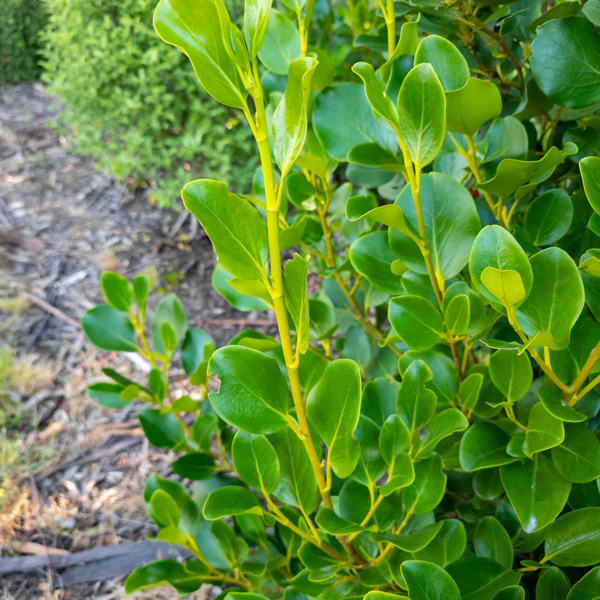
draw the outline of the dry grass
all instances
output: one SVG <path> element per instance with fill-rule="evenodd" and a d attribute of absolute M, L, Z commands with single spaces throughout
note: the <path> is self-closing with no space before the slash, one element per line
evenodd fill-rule
<path fill-rule="evenodd" d="M 18 317 L 22 315 L 29 307 L 30 303 L 25 297 L 21 296 L 16 296 L 12 297 L 0 298 L 0 312 L 1 312 Z"/>
<path fill-rule="evenodd" d="M 11 391 L 21 396 L 29 396 L 51 386 L 59 371 L 59 366 L 46 359 L 41 358 L 35 354 L 28 354 L 16 355 L 12 349 L 5 347 L 0 349 L 0 394 L 3 390 L 6 394 Z"/>

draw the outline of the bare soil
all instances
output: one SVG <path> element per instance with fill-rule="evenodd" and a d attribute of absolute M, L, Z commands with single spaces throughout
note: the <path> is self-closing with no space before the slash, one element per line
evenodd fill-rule
<path fill-rule="evenodd" d="M 5 389 L 0 411 L 0 558 L 77 551 L 141 540 L 156 530 L 145 514 L 141 489 L 152 471 L 168 476 L 170 455 L 149 446 L 140 431 L 134 406 L 117 412 L 100 408 L 84 393 L 87 385 L 102 378 L 100 368 L 110 366 L 133 378 L 140 377 L 140 365 L 114 353 L 100 353 L 86 342 L 78 324 L 83 311 L 102 300 L 98 279 L 102 270 L 114 270 L 130 277 L 143 272 L 155 277 L 159 294 L 174 290 L 183 301 L 191 326 L 202 327 L 221 345 L 238 331 L 266 318 L 264 314 L 236 312 L 213 290 L 210 281 L 214 263 L 213 250 L 207 236 L 181 213 L 151 207 L 145 190 L 133 190 L 98 171 L 89 159 L 66 154 L 65 139 L 48 127 L 60 109 L 39 83 L 0 89 L 0 350 L 8 347 L 20 366 L 21 379 Z M 121 578 L 98 572 L 96 581 L 65 585 L 59 572 L 49 567 L 38 572 L 0 575 L 0 599 L 124 599 Z M 179 597 L 174 592 L 153 590 L 133 597 L 162 600 Z M 175 369 L 173 385 L 186 385 L 182 370 Z M 261 330 L 274 334 L 273 327 L 259 326 Z M 189 598 L 205 598 L 205 590 Z"/>

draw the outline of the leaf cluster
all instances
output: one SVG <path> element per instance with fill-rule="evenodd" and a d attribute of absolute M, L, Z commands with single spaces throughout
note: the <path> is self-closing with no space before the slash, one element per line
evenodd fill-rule
<path fill-rule="evenodd" d="M 600 43 L 596 0 L 545 7 L 532 3 L 470 2 L 325 6 L 312 2 L 247 0 L 242 28 L 235 26 L 221 0 L 160 0 L 153 19 L 159 36 L 186 53 L 203 88 L 218 101 L 241 112 L 253 133 L 262 167 L 251 195 L 241 196 L 214 179 L 192 180 L 182 191 L 183 202 L 212 240 L 219 263 L 213 279 L 215 288 L 240 310 L 272 310 L 278 322 L 278 338 L 245 329 L 218 350 L 206 332 L 190 327 L 176 296 L 165 296 L 151 318 L 146 316 L 148 281 L 105 272 L 101 283 L 107 303 L 90 309 L 82 319 L 88 340 L 104 350 L 140 353 L 153 367 L 142 385 L 106 369 L 113 382 L 94 384 L 89 391 L 102 405 L 118 408 L 136 399 L 150 404 L 138 414 L 150 444 L 179 453 L 171 468 L 184 484 L 152 475 L 144 491 L 148 512 L 159 528 L 157 539 L 186 547 L 193 557 L 184 563 L 162 559 L 135 570 L 126 582 L 128 592 L 171 583 L 182 595 L 210 582 L 223 587 L 221 598 L 416 600 L 591 600 L 600 597 L 600 322 L 600 159 L 598 155 Z M 190 380 L 191 394 L 177 399 L 170 392 L 170 364 L 179 360 Z"/>

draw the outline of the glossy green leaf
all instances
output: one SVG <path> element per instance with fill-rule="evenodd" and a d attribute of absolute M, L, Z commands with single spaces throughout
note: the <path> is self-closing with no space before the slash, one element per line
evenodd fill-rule
<path fill-rule="evenodd" d="M 537 36 L 532 45 L 531 67 L 537 82 L 544 93 L 562 107 L 581 108 L 600 103 L 600 37 L 594 26 L 586 18 L 576 17 L 550 20 L 537 29 Z"/>
<path fill-rule="evenodd" d="M 434 509 L 440 502 L 444 494 L 446 485 L 446 475 L 442 472 L 443 462 L 440 454 L 434 454 L 429 458 L 416 462 L 414 466 L 415 476 L 414 482 L 407 487 L 403 489 L 403 498 L 404 504 L 407 510 L 415 514 L 424 513 Z"/>
<path fill-rule="evenodd" d="M 174 294 L 169 294 L 162 299 L 157 308 L 152 319 L 151 326 L 151 337 L 153 345 L 156 351 L 162 353 L 169 351 L 165 348 L 164 329 L 166 323 L 171 329 L 170 336 L 172 336 L 173 347 L 171 351 L 183 340 L 187 330 L 188 321 L 183 307 L 178 297 Z"/>
<path fill-rule="evenodd" d="M 437 35 L 430 35 L 423 39 L 419 45 L 415 54 L 415 65 L 423 63 L 427 63 L 431 64 L 441 83 L 445 92 L 449 92 L 457 90 L 464 87 L 469 77 L 469 68 L 466 60 L 454 44 L 445 38 Z"/>
<path fill-rule="evenodd" d="M 204 331 L 196 328 L 191 328 L 186 332 L 181 349 L 181 359 L 182 365 L 187 375 L 191 377 L 191 382 L 195 384 L 204 383 L 207 375 L 208 362 L 215 349 L 215 343 L 212 337 Z"/>
<path fill-rule="evenodd" d="M 356 363 L 348 359 L 338 359 L 328 365 L 318 383 L 310 392 L 306 405 L 308 419 L 328 447 L 328 461 L 338 477 L 347 477 L 355 468 L 360 456 L 360 443 L 352 436 L 358 423 L 361 398 L 361 386 L 360 369 Z"/>
<path fill-rule="evenodd" d="M 499 591 L 494 595 L 493 600 L 525 600 L 525 590 L 523 587 L 516 585 L 511 585 Z"/>
<path fill-rule="evenodd" d="M 209 520 L 213 520 L 222 519 L 223 517 L 247 514 L 255 514 L 259 516 L 263 515 L 263 510 L 260 504 L 254 495 L 248 490 L 240 486 L 224 486 L 210 493 L 203 507 L 203 517 Z"/>
<path fill-rule="evenodd" d="M 496 518 L 492 516 L 487 516 L 480 520 L 475 528 L 474 537 L 474 548 L 477 556 L 489 558 L 507 569 L 512 569 L 514 556 L 512 541 L 508 533 Z"/>
<path fill-rule="evenodd" d="M 198 560 L 189 561 L 183 564 L 173 559 L 161 559 L 137 568 L 130 574 L 125 582 L 125 593 L 131 594 L 137 591 L 168 585 L 172 585 L 180 594 L 189 594 L 199 589 L 202 584 L 207 582 L 206 576 L 210 574 L 209 569 Z"/>
<path fill-rule="evenodd" d="M 492 302 L 497 302 L 501 299 L 489 290 L 482 280 L 482 275 L 485 270 L 490 267 L 499 271 L 512 271 L 517 272 L 526 295 L 530 293 L 533 283 L 533 276 L 532 269 L 524 251 L 509 232 L 497 225 L 491 225 L 481 230 L 473 246 L 470 259 L 470 271 L 473 284 L 477 291 Z M 504 297 L 513 301 L 523 294 L 512 292 L 514 284 L 511 280 L 510 284 L 504 284 L 505 293 Z M 515 301 L 513 306 L 517 306 L 522 303 L 525 298 Z"/>
<path fill-rule="evenodd" d="M 465 334 L 469 326 L 470 318 L 470 304 L 469 299 L 466 295 L 462 294 L 452 298 L 444 309 L 444 320 L 447 327 L 453 335 L 458 336 Z"/>
<path fill-rule="evenodd" d="M 270 301 L 262 297 L 263 293 L 266 289 L 262 281 L 258 280 L 244 280 L 234 277 L 229 273 L 220 265 L 216 263 L 211 279 L 212 285 L 216 292 L 226 299 L 228 303 L 238 310 L 243 311 L 263 311 L 268 309 L 272 305 Z M 237 282 L 243 282 L 244 291 L 239 291 L 235 288 L 241 289 Z M 257 296 L 249 295 L 250 290 Z"/>
<path fill-rule="evenodd" d="M 501 161 L 493 178 L 474 186 L 505 199 L 517 191 L 516 198 L 519 199 L 530 188 L 524 187 L 519 195 L 519 189 L 532 181 L 536 184 L 546 180 L 552 173 L 555 167 L 564 162 L 565 158 L 575 153 L 577 147 L 568 141 L 561 152 L 557 147 L 550 148 L 543 158 L 536 161 L 527 161 L 508 158 Z"/>
<path fill-rule="evenodd" d="M 184 431 L 181 425 L 174 415 L 169 413 L 161 414 L 161 411 L 157 409 L 144 409 L 137 414 L 142 428 L 146 437 L 151 444 L 159 448 L 172 448 L 184 438 Z"/>
<path fill-rule="evenodd" d="M 282 432 L 270 435 L 269 439 L 279 459 L 280 473 L 279 483 L 272 494 L 281 501 L 292 506 L 301 507 L 306 514 L 311 514 L 319 502 L 319 493 L 314 473 L 310 461 L 302 443 L 296 434 L 289 428 L 285 428 Z"/>
<path fill-rule="evenodd" d="M 208 374 L 218 376 L 221 382 L 219 391 L 210 393 L 209 398 L 214 409 L 221 418 L 232 425 L 249 433 L 260 434 L 274 433 L 287 425 L 288 419 L 287 415 L 291 401 L 291 396 L 285 380 L 275 360 L 256 350 L 240 346 L 227 346 L 214 353 L 209 363 Z"/>
<path fill-rule="evenodd" d="M 391 465 L 397 455 L 408 451 L 410 447 L 410 432 L 403 420 L 397 415 L 390 415 L 386 420 L 382 426 L 379 441 L 379 446 L 382 457 L 387 464 Z"/>
<path fill-rule="evenodd" d="M 427 175 L 422 175 L 420 181 L 420 197 L 426 237 L 432 256 L 435 273 L 446 281 L 458 275 L 468 262 L 470 252 L 481 225 L 472 197 L 464 187 L 451 177 L 440 173 L 432 173 Z M 412 228 L 414 236 L 418 234 L 418 220 L 410 187 L 406 186 L 400 194 L 396 202 L 402 209 L 406 222 Z M 412 269 L 407 257 L 399 253 L 400 258 Z M 393 249 L 394 237 L 390 234 Z"/>
<path fill-rule="evenodd" d="M 134 352 L 136 348 L 136 339 L 134 329 L 128 315 L 108 305 L 102 304 L 86 311 L 81 320 L 82 328 L 87 339 L 93 344 L 102 350 L 113 351 Z"/>
<path fill-rule="evenodd" d="M 230 57 L 224 44 L 216 3 L 211 0 L 202 0 L 192 5 L 185 0 L 160 0 L 154 14 L 154 26 L 159 36 L 166 42 L 176 47 L 187 55 L 201 84 L 211 96 L 221 103 L 234 108 L 243 108 L 246 104 L 246 92 L 237 70 L 235 63 Z"/>
<path fill-rule="evenodd" d="M 530 260 L 533 276 L 533 285 L 530 295 L 517 312 L 518 323 L 530 337 L 539 332 L 544 332 L 539 344 L 558 350 L 566 348 L 569 344 L 571 330 L 579 317 L 584 306 L 585 299 L 583 284 L 576 265 L 572 259 L 565 251 L 558 248 L 548 248 L 534 255 Z"/>
<path fill-rule="evenodd" d="M 579 165 L 581 173 L 584 190 L 590 204 L 596 213 L 600 214 L 600 157 L 586 157 L 580 161 Z"/>
<path fill-rule="evenodd" d="M 296 253 L 292 259 L 285 263 L 283 279 L 286 306 L 291 315 L 296 333 L 296 346 L 302 355 L 308 350 L 310 329 L 309 318 L 308 291 L 307 279 L 308 273 L 308 263 L 309 257 L 303 258 Z"/>
<path fill-rule="evenodd" d="M 515 402 L 519 400 L 526 394 L 530 387 L 533 380 L 533 374 L 530 359 L 526 353 L 520 353 L 509 350 L 498 350 L 489 358 L 489 373 L 493 383 L 503 394 L 507 398 L 509 402 Z"/>
<path fill-rule="evenodd" d="M 235 468 L 240 477 L 249 485 L 264 493 L 272 493 L 279 483 L 280 475 L 279 459 L 272 445 L 265 436 L 252 434 L 242 431 L 238 431 L 232 445 L 232 456 Z"/>
<path fill-rule="evenodd" d="M 390 301 L 388 316 L 391 324 L 402 340 L 410 347 L 418 351 L 428 350 L 437 344 L 443 335 L 443 327 L 442 316 L 439 310 L 423 297 L 407 295 L 394 298 Z"/>
<path fill-rule="evenodd" d="M 541 402 L 549 413 L 556 418 L 566 422 L 571 422 L 576 423 L 586 420 L 585 416 L 569 405 L 562 400 L 562 392 L 558 388 L 552 387 L 548 388 L 542 387 L 538 389 L 538 396 Z"/>
<path fill-rule="evenodd" d="M 556 469 L 563 478 L 574 483 L 587 483 L 600 477 L 600 444 L 592 431 L 585 424 L 577 425 L 573 424 L 566 427 L 564 438 L 560 444 L 552 448 L 551 456 Z"/>
<path fill-rule="evenodd" d="M 423 426 L 427 424 L 434 416 L 437 404 L 437 395 L 426 386 L 432 380 L 432 372 L 428 365 L 421 360 L 414 360 L 404 372 L 401 386 L 397 396 L 397 412 L 411 432 L 411 436 Z"/>
<path fill-rule="evenodd" d="M 423 561 L 406 561 L 402 563 L 401 570 L 402 575 L 406 583 L 411 600 L 461 600 L 461 595 L 458 587 L 450 575 L 442 568 L 432 563 Z"/>
<path fill-rule="evenodd" d="M 449 132 L 455 132 L 473 136 L 485 122 L 499 116 L 502 110 L 502 101 L 500 93 L 496 85 L 492 82 L 470 77 L 462 88 L 446 93 L 446 127 Z"/>
<path fill-rule="evenodd" d="M 371 220 L 404 232 L 408 231 L 402 210 L 397 204 L 388 204 L 381 206 L 372 203 L 372 197 L 360 196 L 351 196 L 346 203 L 346 217 L 351 221 L 355 221 L 365 217 Z"/>
<path fill-rule="evenodd" d="M 530 410 L 529 415 L 523 448 L 525 455 L 531 457 L 536 453 L 552 448 L 562 443 L 565 435 L 563 422 L 550 414 L 541 402 L 537 402 Z"/>
<path fill-rule="evenodd" d="M 397 294 L 403 291 L 400 277 L 392 272 L 392 264 L 397 257 L 389 247 L 388 236 L 385 231 L 378 231 L 359 237 L 350 247 L 350 261 L 357 272 L 365 277 L 376 288 L 389 294 Z"/>
<path fill-rule="evenodd" d="M 525 214 L 524 225 L 524 231 L 534 245 L 545 246 L 553 243 L 562 238 L 570 228 L 573 216 L 573 206 L 569 196 L 564 190 L 559 188 L 549 191 L 539 196 L 529 205 Z"/>
<path fill-rule="evenodd" d="M 535 600 L 566 600 L 571 585 L 567 576 L 557 567 L 551 567 L 543 570 L 536 584 L 536 589 Z"/>
<path fill-rule="evenodd" d="M 266 30 L 272 4 L 272 0 L 245 0 L 243 31 L 246 43 L 251 59 L 256 57 L 262 45 Z"/>
<path fill-rule="evenodd" d="M 491 267 L 486 267 L 481 274 L 480 280 L 482 284 L 491 295 L 501 304 L 506 307 L 511 308 L 522 303 L 527 295 L 521 276 L 517 271 L 511 270 L 502 270 Z"/>
<path fill-rule="evenodd" d="M 446 123 L 446 101 L 443 88 L 431 64 L 421 64 L 414 67 L 403 81 L 399 94 L 397 104 L 398 119 L 403 139 L 407 147 L 413 162 L 421 168 L 425 167 L 434 160 L 441 148 L 444 139 Z"/>
<path fill-rule="evenodd" d="M 420 447 L 416 454 L 416 458 L 426 458 L 430 456 L 440 441 L 458 431 L 462 431 L 468 427 L 468 421 L 466 417 L 462 412 L 455 408 L 448 408 L 435 416 L 429 423 L 422 438 Z"/>
<path fill-rule="evenodd" d="M 230 274 L 243 279 L 260 279 L 264 277 L 264 268 L 268 253 L 268 245 L 266 229 L 256 211 L 249 202 L 228 191 L 225 183 L 209 180 L 197 180 L 185 185 L 182 195 L 186 208 L 193 213 L 203 226 L 212 242 L 220 263 Z"/>
<path fill-rule="evenodd" d="M 560 513 L 566 503 L 572 485 L 558 474 L 550 458 L 545 453 L 539 453 L 534 455 L 532 459 L 527 459 L 507 465 L 501 467 L 500 472 L 502 482 L 513 507 L 525 532 L 530 533 L 544 527 L 553 521 Z"/>
<path fill-rule="evenodd" d="M 392 129 L 381 119 L 376 118 L 368 101 L 362 85 L 347 83 L 338 83 L 320 93 L 316 98 L 313 116 L 313 124 L 316 132 L 328 155 L 339 161 L 344 161 L 352 148 L 363 143 L 373 142 L 384 148 L 393 152 L 397 147 L 396 137 Z"/>
<path fill-rule="evenodd" d="M 596 600 L 598 597 L 598 590 L 600 590 L 600 565 L 591 570 L 578 581 L 571 589 L 567 597 L 567 600 Z"/>
<path fill-rule="evenodd" d="M 109 305 L 118 310 L 127 313 L 135 297 L 133 285 L 124 277 L 117 273 L 106 271 L 101 274 L 100 283 L 102 291 Z"/>
<path fill-rule="evenodd" d="M 98 401 L 99 405 L 108 408 L 123 408 L 128 405 L 128 401 L 123 400 L 120 395 L 125 388 L 122 385 L 105 382 L 98 382 L 87 387 L 87 392 L 90 397 Z"/>
<path fill-rule="evenodd" d="M 275 159 L 282 173 L 286 174 L 290 171 L 303 148 L 306 139 L 307 129 L 307 111 L 311 90 L 312 78 L 318 62 L 312 58 L 300 58 L 290 63 L 286 90 L 273 115 L 272 122 L 273 148 Z"/>
<path fill-rule="evenodd" d="M 522 573 L 509 570 L 489 558 L 481 557 L 464 557 L 448 565 L 447 571 L 457 584 L 462 595 L 462 600 L 481 600 L 494 597 L 496 593 L 508 586 L 518 585 Z"/>
<path fill-rule="evenodd" d="M 477 422 L 470 427 L 462 438 L 459 451 L 460 465 L 466 471 L 475 471 L 508 464 L 514 462 L 515 458 L 508 455 L 506 449 L 509 439 L 508 434 L 498 427 L 490 423 L 484 422 Z"/>
<path fill-rule="evenodd" d="M 343 518 L 336 514 L 333 510 L 325 508 L 321 508 L 317 514 L 315 520 L 319 527 L 331 535 L 347 535 L 364 531 L 367 529 L 353 522 Z"/>
<path fill-rule="evenodd" d="M 207 479 L 213 476 L 218 471 L 214 460 L 210 455 L 198 452 L 194 452 L 180 457 L 171 463 L 171 467 L 174 473 L 185 478 L 196 481 Z"/>
<path fill-rule="evenodd" d="M 397 132 L 400 128 L 398 115 L 395 107 L 391 99 L 384 92 L 383 84 L 375 73 L 372 65 L 362 62 L 358 62 L 352 67 L 352 71 L 358 75 L 362 80 L 364 85 L 366 97 L 374 112 L 378 115 L 386 120 Z"/>
<path fill-rule="evenodd" d="M 378 542 L 389 542 L 395 547 L 408 552 L 417 552 L 427 546 L 439 533 L 443 526 L 443 522 L 438 522 L 427 526 L 415 533 L 409 534 L 401 534 L 375 533 L 370 535 L 370 540 Z"/>
<path fill-rule="evenodd" d="M 470 410 L 474 408 L 477 404 L 484 380 L 484 376 L 480 373 L 471 373 L 461 382 L 458 393 L 461 406 L 465 409 Z"/>
<path fill-rule="evenodd" d="M 547 531 L 544 549 L 546 558 L 561 567 L 572 566 L 582 567 L 594 565 L 600 562 L 600 529 L 598 525 L 600 518 L 600 507 L 591 507 L 573 511 L 563 515 L 551 524 Z"/>
<path fill-rule="evenodd" d="M 300 35 L 296 26 L 285 14 L 274 9 L 271 9 L 269 14 L 262 45 L 258 54 L 258 56 L 263 65 L 271 72 L 278 75 L 287 75 L 290 63 L 301 57 L 301 48 Z"/>

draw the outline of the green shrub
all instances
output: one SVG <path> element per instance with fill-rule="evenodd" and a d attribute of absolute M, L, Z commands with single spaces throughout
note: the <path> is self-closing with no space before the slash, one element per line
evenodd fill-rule
<path fill-rule="evenodd" d="M 2 15 L 0 22 L 0 85 L 36 79 L 39 75 L 41 70 L 39 63 L 41 56 L 41 33 L 47 19 L 43 0 L 3 0 L 1 7 Z"/>
<path fill-rule="evenodd" d="M 50 84 L 49 91 L 57 95 L 65 108 L 60 117 L 60 122 L 71 130 L 74 151 L 97 158 L 100 169 L 106 167 L 119 181 L 128 178 L 134 185 L 150 185 L 159 204 L 173 206 L 177 201 L 181 180 L 191 176 L 203 177 L 215 172 L 226 181 L 248 188 L 255 164 L 250 154 L 249 130 L 238 115 L 214 103 L 198 86 L 196 77 L 185 65 L 186 59 L 175 50 L 161 43 L 152 29 L 153 0 L 45 0 L 49 14 L 49 26 L 46 32 L 45 69 L 44 80 Z"/>
<path fill-rule="evenodd" d="M 598 4 L 564 3 L 542 13 L 540 5 L 421 1 L 418 6 L 379 2 L 380 17 L 366 3 L 322 13 L 323 6 L 284 0 L 291 13 L 275 12 L 268 0 L 247 0 L 243 34 L 230 23 L 221 0 L 160 0 L 155 23 L 160 37 L 188 52 L 205 88 L 219 101 L 242 111 L 250 123 L 260 156 L 264 187 L 243 198 L 217 180 L 194 180 L 183 187 L 184 206 L 201 222 L 219 258 L 214 285 L 242 310 L 273 310 L 278 325 L 279 339 L 246 329 L 218 350 L 208 333 L 190 327 L 177 296 L 163 297 L 152 317 L 146 314 L 148 280 L 103 273 L 101 283 L 106 302 L 87 311 L 81 321 L 88 340 L 107 351 L 139 352 L 153 367 L 140 385 L 106 369 L 110 382 L 92 384 L 90 394 L 106 407 L 119 408 L 136 399 L 147 403 L 138 418 L 151 444 L 178 453 L 171 466 L 178 481 L 151 475 L 144 492 L 148 513 L 159 528 L 157 538 L 186 547 L 193 555 L 185 563 L 163 559 L 134 570 L 125 584 L 128 592 L 169 583 L 184 595 L 209 582 L 225 588 L 218 597 L 230 600 L 526 600 L 596 600 L 600 595 L 600 159 L 598 155 L 600 80 Z M 172 361 L 180 361 L 194 394 L 177 398 L 171 391 L 169 374 Z M 271 92 L 273 75 L 288 71 L 285 93 Z M 353 49 L 346 43 L 350 30 L 357 32 Z M 282 263 L 282 249 L 297 252 Z"/>

